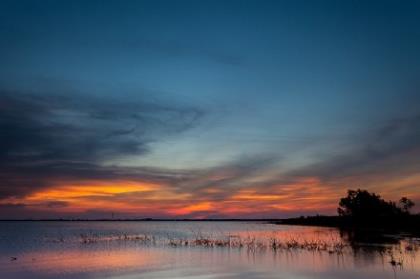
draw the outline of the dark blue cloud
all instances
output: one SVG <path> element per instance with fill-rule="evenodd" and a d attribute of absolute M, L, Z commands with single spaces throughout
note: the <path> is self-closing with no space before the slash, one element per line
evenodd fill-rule
<path fill-rule="evenodd" d="M 130 155 L 136 155 L 141 156 L 148 152 L 148 144 L 175 133 L 180 133 L 196 124 L 202 115 L 201 111 L 194 108 L 160 105 L 141 100 L 96 98 L 75 93 L 68 95 L 53 94 L 44 92 L 40 94 L 7 91 L 3 90 L 0 96 L 0 143 L 2 147 L 0 151 L 0 166 L 2 173 L 0 180 L 0 192 L 1 196 L 24 194 L 49 184 L 49 180 L 60 178 L 114 178 L 124 174 L 124 169 L 109 169 L 102 166 L 105 161 Z M 127 176 L 136 176 L 135 170 L 128 170 Z"/>
<path fill-rule="evenodd" d="M 357 143 L 355 148 L 343 152 L 339 155 L 326 158 L 304 168 L 290 172 L 291 176 L 315 176 L 327 182 L 329 181 L 347 177 L 359 178 L 363 184 L 363 177 L 369 175 L 380 175 L 385 179 L 390 176 L 401 176 L 415 174 L 420 167 L 420 160 L 418 159 L 420 154 L 420 115 L 416 114 L 408 117 L 392 119 L 388 122 L 368 133 L 362 141 Z"/>

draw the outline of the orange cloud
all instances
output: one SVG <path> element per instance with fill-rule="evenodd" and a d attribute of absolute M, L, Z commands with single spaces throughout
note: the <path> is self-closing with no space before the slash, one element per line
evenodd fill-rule
<path fill-rule="evenodd" d="M 316 177 L 308 177 L 304 178 L 296 178 L 293 182 L 262 185 L 257 184 L 241 187 L 232 187 L 214 184 L 208 187 L 202 187 L 197 190 L 193 188 L 138 181 L 86 181 L 66 183 L 61 182 L 51 187 L 39 190 L 22 198 L 10 198 L 0 201 L 0 204 L 23 204 L 28 208 L 35 210 L 44 210 L 64 213 L 81 214 L 90 210 L 113 212 L 129 215 L 135 217 L 162 216 L 174 217 L 178 216 L 204 218 L 208 216 L 239 217 L 260 216 L 281 217 L 284 213 L 297 215 L 301 212 L 326 213 L 334 214 L 339 200 L 346 192 L 346 185 L 356 185 L 360 178 L 351 178 L 351 184 L 347 184 L 350 180 L 335 181 L 331 184 L 326 184 Z M 394 178 L 380 185 L 386 185 L 384 193 L 376 190 L 385 197 L 398 195 L 405 195 L 415 199 L 420 196 L 420 191 L 413 191 L 413 186 L 420 181 L 419 174 L 407 177 Z M 373 176 L 367 181 L 379 183 L 380 177 Z M 366 186 L 372 187 L 370 183 Z"/>

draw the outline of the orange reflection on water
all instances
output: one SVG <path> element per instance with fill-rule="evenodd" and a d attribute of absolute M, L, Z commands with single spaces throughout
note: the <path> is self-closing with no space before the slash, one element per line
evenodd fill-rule
<path fill-rule="evenodd" d="M 162 256 L 158 250 L 149 250 L 121 249 L 114 249 L 110 250 L 104 249 L 95 249 L 95 247 L 90 247 L 94 249 L 68 249 L 55 251 L 53 250 L 44 250 L 32 252 L 28 252 L 18 259 L 19 261 L 13 264 L 21 269 L 30 270 L 34 272 L 45 274 L 75 273 L 82 272 L 88 273 L 92 272 L 109 270 L 116 271 L 123 269 L 125 270 L 132 268 L 140 269 L 159 264 L 159 260 Z M 9 264 L 10 269 L 14 266 Z"/>
<path fill-rule="evenodd" d="M 98 238 L 95 243 L 83 244 L 71 234 L 61 242 L 38 242 L 38 246 L 28 246 L 23 249 L 14 251 L 4 250 L 0 254 L 0 269 L 2 278 L 145 278 L 255 278 L 253 271 L 258 270 L 262 272 L 258 278 L 278 278 L 279 274 L 284 278 L 392 278 L 393 267 L 389 263 L 391 257 L 376 246 L 371 247 L 377 250 L 359 250 L 353 253 L 349 246 L 340 253 L 331 253 L 324 250 L 316 251 L 302 248 L 270 250 L 273 237 L 282 242 L 290 240 L 306 243 L 311 242 L 332 244 L 343 241 L 338 230 L 330 228 L 325 228 L 290 226 L 281 226 L 261 223 L 235 222 L 103 222 L 81 223 L 77 221 L 49 227 L 51 231 L 59 228 L 73 230 L 77 228 L 84 230 L 91 229 Z M 243 241 L 255 241 L 264 245 L 255 250 L 236 247 L 174 246 L 168 244 L 177 239 L 178 231 L 183 231 L 179 239 L 186 240 L 186 235 L 190 235 L 188 240 L 197 239 L 196 232 L 200 232 L 199 236 L 213 240 L 230 238 L 234 241 L 241 237 Z M 420 271 L 419 250 L 398 250 L 405 245 L 393 244 L 396 260 L 403 256 L 404 268 L 399 271 L 398 278 L 416 278 Z M 156 241 L 147 244 L 130 240 L 109 237 L 115 233 L 110 233 L 108 229 L 119 227 L 121 232 L 131 231 L 135 233 L 146 228 L 158 232 L 166 231 L 168 236 L 157 236 Z M 196 276 L 179 276 L 183 269 L 196 272 Z M 28 226 L 45 226 L 41 223 L 32 223 Z M 17 260 L 10 262 L 10 256 L 17 256 Z M 152 276 L 148 276 L 151 272 L 163 272 Z M 230 276 L 220 277 L 216 272 Z M 42 237 L 34 229 L 35 236 Z M 319 272 L 319 276 L 313 275 Z"/>

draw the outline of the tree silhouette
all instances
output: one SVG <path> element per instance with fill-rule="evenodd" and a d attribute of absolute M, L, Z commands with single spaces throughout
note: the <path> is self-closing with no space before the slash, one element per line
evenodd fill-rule
<path fill-rule="evenodd" d="M 386 201 L 378 195 L 374 193 L 370 193 L 365 190 L 357 189 L 359 190 L 348 190 L 347 197 L 341 199 L 339 203 L 339 208 L 337 209 L 339 216 L 349 216 L 357 218 L 366 218 L 378 216 L 396 216 L 404 214 L 408 214 L 410 209 L 414 206 L 414 203 L 410 200 L 404 197 L 400 201 L 401 208 L 397 206 L 395 202 L 390 201 Z"/>
<path fill-rule="evenodd" d="M 399 202 L 400 206 L 403 211 L 403 212 L 408 214 L 410 213 L 410 209 L 415 206 L 414 202 L 406 197 L 402 197 Z"/>

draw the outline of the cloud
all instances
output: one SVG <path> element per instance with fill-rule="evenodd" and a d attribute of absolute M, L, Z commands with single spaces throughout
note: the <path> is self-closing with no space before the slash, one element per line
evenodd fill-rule
<path fill-rule="evenodd" d="M 350 152 L 344 152 L 339 156 L 323 159 L 316 163 L 291 170 L 281 166 L 287 166 L 287 160 L 276 153 L 263 156 L 243 156 L 223 165 L 202 169 L 172 169 L 110 165 L 113 161 L 126 156 L 142 156 L 148 153 L 150 143 L 187 130 L 198 124 L 203 114 L 200 109 L 153 102 L 141 97 L 127 100 L 77 94 L 70 95 L 25 93 L 2 90 L 0 102 L 0 129 L 5 132 L 0 135 L 0 144 L 4 147 L 0 151 L 0 198 L 4 212 L 13 212 L 15 216 L 92 216 L 108 216 L 110 212 L 117 212 L 126 217 L 162 217 L 167 216 L 200 217 L 273 217 L 314 212 L 321 213 L 333 213 L 338 199 L 350 187 L 365 187 L 356 183 L 389 182 L 396 177 L 391 186 L 382 187 L 380 193 L 391 189 L 401 182 L 401 175 L 412 173 L 419 169 L 420 141 L 420 115 L 391 120 L 367 135 L 366 140 Z M 411 179 L 403 183 L 398 195 L 404 191 L 413 193 L 419 179 Z"/>
<path fill-rule="evenodd" d="M 157 180 L 163 179 L 173 174 L 130 168 L 104 167 L 103 162 L 130 155 L 141 156 L 148 152 L 148 144 L 173 134 L 180 133 L 194 126 L 203 115 L 203 111 L 189 107 L 181 107 L 153 102 L 141 97 L 128 99 L 120 98 L 116 100 L 109 97 L 90 96 L 77 93 L 63 95 L 50 93 L 41 94 L 0 90 L 0 147 L 0 198 L 11 196 L 22 196 L 36 189 L 48 186 L 60 179 L 82 179 L 117 178 L 123 176 Z"/>
<path fill-rule="evenodd" d="M 48 202 L 47 205 L 48 208 L 61 208 L 66 207 L 70 204 L 68 202 L 62 201 L 50 201 L 52 202 Z"/>
<path fill-rule="evenodd" d="M 389 199 L 396 200 L 403 196 L 408 196 L 416 201 L 420 200 L 420 177 L 418 171 L 420 167 L 420 115 L 415 114 L 408 117 L 401 117 L 392 119 L 375 129 L 367 136 L 365 141 L 359 143 L 357 147 L 340 155 L 327 158 L 306 166 L 288 172 L 284 175 L 291 177 L 317 177 L 322 185 L 326 185 L 331 189 L 344 194 L 346 189 L 355 188 L 363 188 L 380 194 Z"/>

